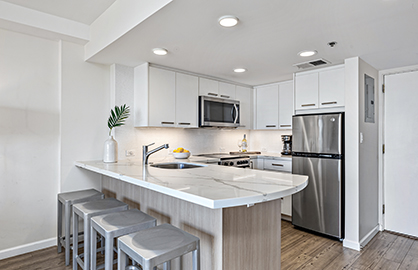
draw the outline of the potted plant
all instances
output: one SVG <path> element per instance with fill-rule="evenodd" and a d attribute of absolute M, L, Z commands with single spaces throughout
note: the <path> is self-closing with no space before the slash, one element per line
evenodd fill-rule
<path fill-rule="evenodd" d="M 123 126 L 127 118 L 129 117 L 130 109 L 126 104 L 119 106 L 115 106 L 114 110 L 111 111 L 108 121 L 109 133 L 109 138 L 105 141 L 104 148 L 104 152 L 103 161 L 107 163 L 114 163 L 118 161 L 117 154 L 117 142 L 113 138 L 112 133 L 112 129 L 116 127 Z"/>

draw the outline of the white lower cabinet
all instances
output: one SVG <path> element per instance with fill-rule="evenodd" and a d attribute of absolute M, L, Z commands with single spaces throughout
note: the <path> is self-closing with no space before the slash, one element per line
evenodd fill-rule
<path fill-rule="evenodd" d="M 268 170 L 282 172 L 291 173 L 292 171 L 292 164 L 291 160 L 285 159 L 264 159 L 264 170 Z M 292 199 L 291 195 L 286 197 L 282 198 L 282 214 L 289 216 L 293 215 L 292 214 Z"/>

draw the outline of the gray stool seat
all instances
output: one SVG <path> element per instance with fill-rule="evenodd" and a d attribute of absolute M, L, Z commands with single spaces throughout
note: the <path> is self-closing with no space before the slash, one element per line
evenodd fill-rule
<path fill-rule="evenodd" d="M 104 197 L 104 194 L 94 189 L 86 189 L 88 190 L 83 190 L 63 193 L 59 193 L 57 196 L 58 205 L 57 210 L 58 210 L 57 217 L 57 243 L 58 253 L 62 252 L 63 245 L 65 249 L 65 264 L 68 265 L 70 264 L 70 248 L 72 240 L 71 239 L 71 228 L 72 206 L 73 204 L 78 203 L 86 202 L 105 198 Z M 62 233 L 63 211 L 64 213 L 64 237 Z"/>
<path fill-rule="evenodd" d="M 193 252 L 193 270 L 200 270 L 200 239 L 169 224 L 164 224 L 162 225 L 127 235 L 118 238 L 118 270 L 124 270 L 127 264 L 127 256 L 131 257 L 131 258 L 142 266 L 143 270 L 150 270 L 159 265 L 164 263 L 164 269 L 171 269 L 170 261 L 175 258 L 179 257 L 190 252 Z"/>
<path fill-rule="evenodd" d="M 156 226 L 156 219 L 137 209 L 132 209 L 125 211 L 112 213 L 98 216 L 91 218 L 91 269 L 96 270 L 97 237 L 97 233 L 101 234 L 105 239 L 105 270 L 109 270 L 113 269 L 113 243 L 115 238 L 138 231 Z"/>
<path fill-rule="evenodd" d="M 78 240 L 75 236 L 73 239 L 73 270 L 77 270 L 79 264 L 84 270 L 88 270 L 90 266 L 90 230 L 91 218 L 95 216 L 116 212 L 123 211 L 128 209 L 128 205 L 120 201 L 113 198 L 109 198 L 105 199 L 88 202 L 75 204 L 73 206 L 73 234 L 77 236 L 79 228 L 79 217 L 83 218 L 84 236 L 84 261 L 80 258 L 83 256 L 78 254 Z"/>

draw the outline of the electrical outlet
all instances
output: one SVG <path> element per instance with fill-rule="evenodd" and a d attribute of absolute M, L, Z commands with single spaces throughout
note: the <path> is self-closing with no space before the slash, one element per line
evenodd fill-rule
<path fill-rule="evenodd" d="M 135 156 L 136 152 L 135 154 L 135 150 L 126 150 L 125 153 L 126 158 L 127 157 L 131 157 Z"/>
<path fill-rule="evenodd" d="M 261 148 L 262 153 L 263 152 L 266 152 L 268 150 L 265 148 Z"/>

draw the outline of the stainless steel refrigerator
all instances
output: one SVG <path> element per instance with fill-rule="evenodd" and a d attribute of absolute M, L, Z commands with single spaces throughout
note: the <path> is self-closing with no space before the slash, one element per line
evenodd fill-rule
<path fill-rule="evenodd" d="M 292 148 L 292 173 L 310 176 L 307 188 L 292 196 L 292 221 L 293 225 L 323 234 L 342 239 L 344 235 L 344 138 L 344 113 L 331 113 L 329 114 L 303 115 L 293 116 L 293 122 L 292 131 L 293 135 Z"/>

